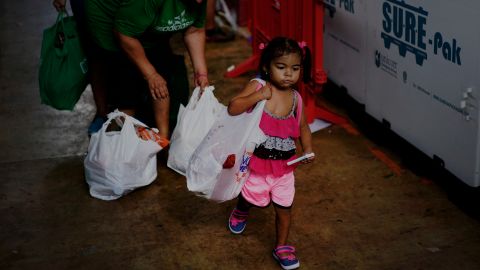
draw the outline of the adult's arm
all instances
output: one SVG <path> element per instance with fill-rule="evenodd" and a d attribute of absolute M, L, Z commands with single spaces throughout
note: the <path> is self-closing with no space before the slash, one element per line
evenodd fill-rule
<path fill-rule="evenodd" d="M 135 64 L 147 82 L 152 96 L 154 100 L 160 98 L 166 98 L 169 96 L 168 91 L 167 84 L 164 78 L 159 74 L 151 63 L 146 56 L 145 51 L 142 45 L 139 40 L 133 37 L 127 36 L 115 30 L 115 34 L 123 51 L 127 54 L 128 58 Z"/>
<path fill-rule="evenodd" d="M 65 6 L 66 0 L 53 0 L 53 5 L 57 11 L 63 11 L 65 10 Z"/>
<path fill-rule="evenodd" d="M 184 41 L 192 62 L 193 67 L 195 75 L 195 84 L 203 89 L 209 85 L 208 77 L 208 73 L 205 55 L 205 43 L 206 39 L 205 34 L 205 29 L 191 26 L 184 32 Z"/>

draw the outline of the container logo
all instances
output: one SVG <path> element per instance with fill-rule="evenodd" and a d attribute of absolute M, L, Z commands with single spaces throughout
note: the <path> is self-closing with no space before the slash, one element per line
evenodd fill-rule
<path fill-rule="evenodd" d="M 329 10 L 329 13 L 332 18 L 337 9 L 337 2 L 338 4 L 338 8 L 342 9 L 350 13 L 354 14 L 355 12 L 355 0 L 323 0 L 324 6 L 325 8 Z"/>
<path fill-rule="evenodd" d="M 397 78 L 397 62 L 387 56 L 382 54 L 377 50 L 375 52 L 375 65 L 379 68 L 380 68 L 387 73 L 392 76 L 396 78 Z"/>
<path fill-rule="evenodd" d="M 408 51 L 415 56 L 416 65 L 422 66 L 424 62 L 428 57 L 428 50 L 431 49 L 434 55 L 437 55 L 454 64 L 461 65 L 461 48 L 455 38 L 448 40 L 441 32 L 436 32 L 432 38 L 427 38 L 426 26 L 429 13 L 421 7 L 415 7 L 407 4 L 402 0 L 386 0 L 382 6 L 383 17 L 382 24 L 383 30 L 381 34 L 386 49 L 390 49 L 391 44 L 397 45 L 400 56 L 405 57 Z"/>

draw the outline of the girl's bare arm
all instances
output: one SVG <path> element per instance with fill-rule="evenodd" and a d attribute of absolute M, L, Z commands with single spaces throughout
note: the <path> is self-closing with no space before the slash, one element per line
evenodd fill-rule
<path fill-rule="evenodd" d="M 302 109 L 302 113 L 300 123 L 300 142 L 302 147 L 303 153 L 303 154 L 312 153 L 313 153 L 312 142 L 312 138 L 311 131 L 307 122 L 306 117 L 304 111 L 304 106 Z M 305 160 L 304 159 L 304 163 L 308 163 L 313 161 L 315 157 L 312 157 Z"/>
<path fill-rule="evenodd" d="M 267 87 L 263 87 L 258 91 L 256 91 L 258 84 L 260 83 L 254 80 L 249 82 L 245 88 L 235 97 L 231 100 L 228 106 L 228 113 L 231 115 L 238 115 L 246 111 L 255 104 L 260 101 L 265 99 L 269 99 L 271 96 L 271 90 Z"/>

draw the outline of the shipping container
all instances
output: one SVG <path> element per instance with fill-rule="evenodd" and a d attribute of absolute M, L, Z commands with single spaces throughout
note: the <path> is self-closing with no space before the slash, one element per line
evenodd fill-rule
<path fill-rule="evenodd" d="M 477 52 L 480 48 L 480 0 L 459 0 L 455 1 L 441 0 L 323 0 L 326 10 L 324 14 L 324 68 L 329 79 L 340 87 L 344 87 L 349 95 L 364 106 L 365 112 L 386 125 L 395 133 L 433 159 L 437 160 L 450 172 L 462 181 L 472 187 L 480 186 L 479 170 L 480 160 L 479 127 L 479 100 L 480 60 Z"/>

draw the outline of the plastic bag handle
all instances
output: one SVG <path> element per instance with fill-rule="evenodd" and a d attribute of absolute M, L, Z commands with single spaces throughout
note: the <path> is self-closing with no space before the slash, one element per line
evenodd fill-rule
<path fill-rule="evenodd" d="M 141 122 L 129 115 L 117 109 L 116 109 L 112 112 L 111 112 L 107 115 L 107 119 L 103 125 L 102 124 L 102 129 L 106 129 L 110 123 L 118 117 L 124 117 L 125 119 L 121 126 L 120 123 L 117 122 L 122 128 L 123 131 L 123 125 L 128 124 L 129 124 L 131 121 L 132 125 L 136 125 L 140 126 L 147 127 L 144 123 Z M 154 129 L 156 128 L 151 128 Z"/>
<path fill-rule="evenodd" d="M 297 108 L 296 112 L 296 116 L 298 120 L 298 124 L 300 124 L 301 120 L 301 115 L 303 107 L 303 103 L 301 95 L 296 91 L 295 92 L 296 96 L 297 94 L 297 105 L 296 103 Z"/>
<path fill-rule="evenodd" d="M 192 96 L 196 94 L 198 95 L 195 98 L 195 102 L 191 104 L 187 104 L 187 106 L 186 108 L 193 110 L 197 105 L 202 98 L 203 97 L 209 95 L 206 93 L 208 93 L 212 94 L 215 88 L 213 87 L 215 86 L 207 86 L 204 90 L 203 94 L 200 93 L 200 86 L 197 86 L 193 91 Z"/>
<path fill-rule="evenodd" d="M 68 38 L 66 32 L 65 34 L 65 30 L 64 19 L 70 16 L 69 15 L 66 9 L 63 11 L 59 11 L 55 25 L 55 31 L 56 35 L 58 34 L 60 29 L 63 29 L 64 37 L 65 38 L 64 43 L 61 49 L 55 47 L 55 51 L 57 55 L 57 56 L 62 57 L 67 55 L 68 53 L 68 46 L 66 46 L 67 41 L 68 43 Z"/>
<path fill-rule="evenodd" d="M 107 115 L 107 120 L 103 123 L 102 127 L 99 132 L 104 133 L 106 133 L 106 131 L 108 127 L 114 119 L 118 117 L 122 117 L 123 116 L 126 120 L 128 115 L 127 114 L 116 109 L 115 111 L 111 112 Z M 121 127 L 123 130 L 123 125 Z M 122 123 L 125 124 L 125 123 L 126 122 Z"/>
<path fill-rule="evenodd" d="M 260 89 L 266 85 L 266 82 L 263 80 L 259 78 L 255 78 L 249 81 L 255 81 L 259 83 L 259 84 L 255 90 L 256 92 L 260 90 Z M 257 103 L 253 105 L 245 112 L 250 113 L 251 113 L 260 102 L 257 102 Z M 261 100 L 264 101 L 266 102 L 266 100 Z"/>

